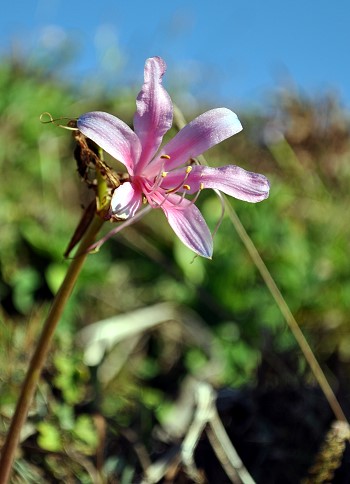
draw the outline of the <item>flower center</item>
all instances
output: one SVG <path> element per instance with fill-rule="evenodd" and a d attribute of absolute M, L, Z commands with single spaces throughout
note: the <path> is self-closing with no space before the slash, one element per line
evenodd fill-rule
<path fill-rule="evenodd" d="M 145 197 L 149 203 L 154 208 L 160 208 L 169 198 L 172 194 L 176 194 L 177 192 L 181 192 L 176 201 L 171 202 L 176 206 L 180 205 L 185 200 L 186 196 L 191 190 L 190 184 L 186 183 L 192 171 L 193 160 L 189 160 L 191 164 L 186 167 L 183 174 L 183 177 L 176 176 L 176 182 L 175 186 L 169 188 L 169 182 L 167 188 L 161 187 L 165 180 L 171 172 L 164 171 L 165 162 L 170 159 L 170 155 L 162 155 L 161 157 L 164 161 L 158 174 L 155 178 L 152 187 L 149 182 L 147 184 L 151 190 L 146 190 Z M 201 183 L 198 191 L 193 199 L 189 201 L 192 204 L 196 202 L 200 193 L 205 186 Z"/>

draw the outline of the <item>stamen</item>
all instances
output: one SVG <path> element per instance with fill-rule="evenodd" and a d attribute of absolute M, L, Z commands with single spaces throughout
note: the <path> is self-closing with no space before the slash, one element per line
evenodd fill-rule
<path fill-rule="evenodd" d="M 195 196 L 191 201 L 191 204 L 195 204 L 198 199 L 199 196 L 201 192 L 204 188 L 204 183 L 200 183 L 200 186 L 198 191 Z"/>
<path fill-rule="evenodd" d="M 192 166 L 188 166 L 185 171 L 185 175 L 184 178 L 179 185 L 171 189 L 167 190 L 167 193 L 172 193 L 176 192 L 182 188 L 187 189 L 185 190 L 190 190 L 190 186 L 188 185 L 184 185 L 184 183 L 187 179 L 192 170 Z M 186 188 L 187 187 L 189 188 Z"/>
<path fill-rule="evenodd" d="M 162 181 L 167 176 L 169 172 L 163 170 L 163 169 L 165 165 L 165 161 L 163 163 L 160 171 L 156 177 L 152 188 L 148 194 L 149 197 L 161 187 Z M 192 166 L 187 166 L 185 171 L 185 175 L 183 180 L 182 181 L 177 187 L 167 190 L 166 194 L 167 193 L 173 193 L 177 191 L 182 188 L 184 183 L 192 170 Z M 160 158 L 166 160 L 167 160 L 171 159 L 169 155 L 161 155 Z M 190 188 L 186 188 L 184 189 L 190 190 Z"/>
<path fill-rule="evenodd" d="M 166 202 L 169 197 L 169 194 L 163 195 L 163 193 L 158 193 L 158 196 L 163 198 L 161 202 L 160 202 L 153 200 L 149 197 L 147 199 L 150 206 L 155 209 L 162 207 L 162 205 Z M 153 193 L 152 191 L 151 194 Z"/>
<path fill-rule="evenodd" d="M 202 183 L 201 183 L 198 191 L 195 196 L 191 201 L 190 199 L 190 205 L 195 204 L 198 199 L 199 196 L 201 192 L 204 188 L 204 184 Z M 185 197 L 185 192 L 183 192 L 181 196 L 181 198 L 176 205 L 180 205 L 184 199 Z"/>
<path fill-rule="evenodd" d="M 155 192 L 158 188 L 160 188 L 162 182 L 162 178 L 164 178 L 167 176 L 168 172 L 164 171 L 165 161 L 162 164 L 160 172 L 158 174 L 155 179 L 153 187 L 150 193 L 148 194 L 150 195 Z M 164 160 L 170 160 L 170 156 L 165 154 L 163 155 L 161 155 L 160 158 Z"/>
<path fill-rule="evenodd" d="M 168 199 L 170 195 L 173 192 L 165 192 L 165 190 L 160 191 L 156 194 L 157 196 L 157 198 L 162 198 L 162 200 L 160 201 L 152 200 L 150 196 L 151 195 L 153 194 L 155 190 L 152 190 L 148 195 L 147 193 L 147 198 L 149 205 L 153 208 L 161 208 Z"/>
<path fill-rule="evenodd" d="M 181 205 L 181 204 L 185 198 L 185 193 L 184 191 L 181 195 L 181 196 L 180 200 L 176 203 L 177 206 Z"/>
<path fill-rule="evenodd" d="M 187 180 L 192 170 L 192 166 L 187 166 L 185 170 L 185 174 L 183 179 L 179 185 L 173 188 L 166 191 L 165 194 L 158 192 L 159 197 L 163 197 L 163 200 L 159 203 L 151 199 L 151 196 L 157 191 L 161 184 L 160 177 L 165 178 L 168 172 L 162 172 L 157 176 L 156 181 L 151 191 L 147 194 L 147 198 L 150 205 L 154 208 L 160 208 L 168 199 L 171 194 L 175 193 L 181 189 L 184 191 L 181 194 L 180 198 L 177 203 L 174 203 L 176 206 L 181 204 L 185 197 L 187 192 L 191 190 L 191 185 L 183 183 Z M 204 184 L 201 183 L 198 193 L 190 203 L 195 203 L 198 198 L 200 191 L 204 188 Z"/>
<path fill-rule="evenodd" d="M 165 164 L 165 160 L 162 164 L 161 169 L 157 176 L 155 177 L 154 184 L 148 195 L 151 195 L 160 188 L 162 181 L 162 179 L 166 177 L 168 173 L 169 172 L 167 172 L 163 170 Z M 169 155 L 164 155 L 160 157 L 162 158 L 163 156 L 167 156 Z"/>

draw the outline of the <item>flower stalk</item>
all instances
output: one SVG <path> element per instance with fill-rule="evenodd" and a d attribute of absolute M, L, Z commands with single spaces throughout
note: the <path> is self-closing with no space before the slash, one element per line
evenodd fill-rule
<path fill-rule="evenodd" d="M 1 452 L 0 463 L 0 483 L 6 484 L 9 480 L 14 459 L 20 436 L 21 430 L 24 424 L 38 384 L 40 376 L 48 355 L 55 330 L 74 287 L 83 265 L 88 254 L 88 249 L 94 241 L 96 236 L 104 222 L 99 216 L 95 215 L 81 241 L 75 257 L 71 262 L 64 280 L 54 300 L 49 313 L 44 324 L 42 332 L 23 383 L 15 412 L 13 416 L 6 440 Z"/>

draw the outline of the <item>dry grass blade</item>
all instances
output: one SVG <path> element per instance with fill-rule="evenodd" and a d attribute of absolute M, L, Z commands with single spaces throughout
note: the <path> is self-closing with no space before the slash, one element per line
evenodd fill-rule
<path fill-rule="evenodd" d="M 212 416 L 208 423 L 207 434 L 210 442 L 223 468 L 230 479 L 235 484 L 254 484 L 254 481 L 248 472 L 231 442 L 222 423 L 215 406 L 214 405 Z"/>
<path fill-rule="evenodd" d="M 201 470 L 197 468 L 194 456 L 199 440 L 206 430 L 211 444 L 223 468 L 230 480 L 234 484 L 254 484 L 254 481 L 243 464 L 231 442 L 219 417 L 216 407 L 216 393 L 211 385 L 203 381 L 197 382 L 190 387 L 196 404 L 192 420 L 180 447 L 175 446 L 164 456 L 147 469 L 142 484 L 154 484 L 158 482 L 167 474 L 172 473 L 181 466 L 191 480 L 196 483 L 202 483 L 206 482 L 205 476 Z"/>
<path fill-rule="evenodd" d="M 183 445 L 182 455 L 184 463 L 188 470 L 192 470 L 194 465 L 193 456 L 194 450 L 202 432 L 205 427 L 211 444 L 223 468 L 233 484 L 254 484 L 254 481 L 247 471 L 233 446 L 218 415 L 215 402 L 216 398 L 216 394 L 213 388 L 208 383 L 200 382 L 197 387 L 197 409 L 193 423 L 189 430 Z"/>
<path fill-rule="evenodd" d="M 84 349 L 84 363 L 90 366 L 98 365 L 98 379 L 105 387 L 118 374 L 147 332 L 162 328 L 163 324 L 168 324 L 167 329 L 168 336 L 172 334 L 174 338 L 180 337 L 189 342 L 194 342 L 201 347 L 212 363 L 215 358 L 213 351 L 213 343 L 211 335 L 201 318 L 194 312 L 186 308 L 170 303 L 160 303 L 155 305 L 115 316 L 90 325 L 81 330 L 77 336 L 77 341 Z M 176 418 L 176 428 L 179 429 L 179 418 Z M 184 415 L 182 410 L 180 421 Z M 188 413 L 193 412 L 190 407 Z"/>
<path fill-rule="evenodd" d="M 155 484 L 159 482 L 172 468 L 177 468 L 180 461 L 180 447 L 174 446 L 160 459 L 159 459 L 150 466 L 149 466 L 141 483 L 142 484 Z"/>
<path fill-rule="evenodd" d="M 201 474 L 196 467 L 194 459 L 194 452 L 197 446 L 199 440 L 205 428 L 213 413 L 213 408 L 215 400 L 215 395 L 212 387 L 208 384 L 202 382 L 197 384 L 196 393 L 196 398 L 197 406 L 194 417 L 182 444 L 181 453 L 182 461 L 188 476 L 194 480 L 194 482 L 204 482 Z"/>
<path fill-rule="evenodd" d="M 164 303 L 144 308 L 109 318 L 90 325 L 79 332 L 77 339 L 81 345 L 85 347 L 84 359 L 86 364 L 93 366 L 99 364 L 102 360 L 106 352 L 110 350 L 118 343 L 129 338 L 142 334 L 143 332 L 153 328 L 160 324 L 178 317 L 175 306 L 171 304 Z"/>
<path fill-rule="evenodd" d="M 254 481 L 243 464 L 231 442 L 219 417 L 216 407 L 216 393 L 210 384 L 203 382 L 197 382 L 196 389 L 196 400 L 197 406 L 192 423 L 183 442 L 181 454 L 183 463 L 187 473 L 195 482 L 202 482 L 202 476 L 196 467 L 194 459 L 194 452 L 204 429 L 206 429 L 210 442 L 225 472 L 233 484 L 254 484 Z"/>

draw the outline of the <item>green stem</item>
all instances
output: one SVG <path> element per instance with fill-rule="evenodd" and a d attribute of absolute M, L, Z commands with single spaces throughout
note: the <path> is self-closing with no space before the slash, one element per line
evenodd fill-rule
<path fill-rule="evenodd" d="M 347 422 L 347 419 L 325 375 L 312 350 L 298 324 L 291 311 L 259 253 L 244 227 L 238 216 L 230 204 L 225 197 L 225 205 L 230 219 L 236 229 L 238 234 L 259 271 L 265 283 L 296 340 L 314 376 L 325 396 L 337 420 Z"/>
<path fill-rule="evenodd" d="M 40 338 L 35 351 L 33 355 L 22 387 L 21 392 L 14 415 L 12 419 L 5 443 L 2 449 L 0 461 L 0 484 L 6 484 L 9 480 L 14 459 L 19 440 L 22 427 L 25 422 L 37 385 L 49 351 L 54 333 L 65 306 L 71 294 L 77 279 L 88 253 L 87 251 L 94 241 L 96 236 L 104 221 L 96 215 L 95 216 L 82 239 L 75 257 L 71 262 L 64 280 L 57 294 L 54 299 L 51 309 L 44 324 Z"/>

